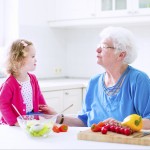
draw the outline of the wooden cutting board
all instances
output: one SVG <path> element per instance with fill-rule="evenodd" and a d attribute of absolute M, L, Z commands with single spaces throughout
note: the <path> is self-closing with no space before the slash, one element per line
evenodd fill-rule
<path fill-rule="evenodd" d="M 150 135 L 149 135 L 142 137 L 138 137 L 142 134 L 142 130 L 141 132 L 136 132 L 133 134 L 128 136 L 116 133 L 109 131 L 108 130 L 107 134 L 103 134 L 100 132 L 94 132 L 90 130 L 92 129 L 87 129 L 89 130 L 81 131 L 79 132 L 77 136 L 78 139 L 81 140 L 85 140 L 101 142 L 106 142 L 117 143 L 130 144 L 143 145 L 147 146 L 150 145 Z M 139 136 L 137 137 L 134 136 Z"/>

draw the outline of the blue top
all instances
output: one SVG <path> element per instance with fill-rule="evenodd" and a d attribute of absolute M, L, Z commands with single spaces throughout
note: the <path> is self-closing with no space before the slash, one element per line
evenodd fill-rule
<path fill-rule="evenodd" d="M 85 98 L 83 101 L 83 106 L 81 111 L 78 115 L 79 118 L 83 121 L 86 126 L 90 126 L 94 123 L 97 123 L 106 119 L 110 117 L 115 119 L 119 121 L 123 121 L 123 119 L 129 115 L 133 114 L 137 114 L 142 116 L 144 118 L 149 118 L 150 120 L 150 80 L 148 76 L 143 72 L 136 69 L 130 66 L 129 65 L 125 72 L 120 78 L 118 82 L 115 86 L 107 88 L 105 87 L 103 78 L 104 78 L 105 73 L 103 73 L 93 77 L 90 81 L 87 89 Z M 113 92 L 113 94 L 110 93 Z M 119 86 L 119 91 L 118 89 Z"/>

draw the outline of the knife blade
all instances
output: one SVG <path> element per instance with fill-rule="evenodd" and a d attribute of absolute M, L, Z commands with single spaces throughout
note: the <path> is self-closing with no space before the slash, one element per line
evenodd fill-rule
<path fill-rule="evenodd" d="M 133 136 L 133 138 L 140 138 L 144 137 L 148 135 L 150 135 L 150 131 L 144 131 L 140 132 L 140 133 Z"/>

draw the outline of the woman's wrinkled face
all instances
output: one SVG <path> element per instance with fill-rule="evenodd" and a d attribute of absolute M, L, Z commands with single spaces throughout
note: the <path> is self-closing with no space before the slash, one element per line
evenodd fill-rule
<path fill-rule="evenodd" d="M 37 61 L 35 57 L 36 53 L 36 51 L 34 47 L 35 46 L 30 45 L 32 46 L 25 47 L 28 48 L 28 53 L 24 61 L 24 63 L 22 67 L 23 70 L 27 72 L 30 71 L 34 71 L 36 66 L 36 63 Z"/>
<path fill-rule="evenodd" d="M 115 53 L 115 47 L 113 45 L 112 41 L 109 39 L 105 39 L 101 40 L 100 44 L 97 49 L 96 51 L 97 53 L 97 63 L 105 68 L 109 67 L 115 63 L 116 63 L 117 55 L 117 53 Z"/>

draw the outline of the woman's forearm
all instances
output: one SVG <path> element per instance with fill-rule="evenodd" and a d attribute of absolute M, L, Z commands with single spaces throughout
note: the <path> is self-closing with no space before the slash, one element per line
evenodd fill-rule
<path fill-rule="evenodd" d="M 85 127 L 84 123 L 78 118 L 69 116 L 65 115 L 67 116 L 64 115 L 63 124 L 66 124 L 70 126 L 83 127 Z M 61 117 L 63 116 L 60 116 L 62 115 L 58 116 L 57 121 L 57 123 L 60 123 L 62 118 Z"/>
<path fill-rule="evenodd" d="M 143 119 L 143 129 L 147 130 L 150 129 L 150 119 Z"/>

